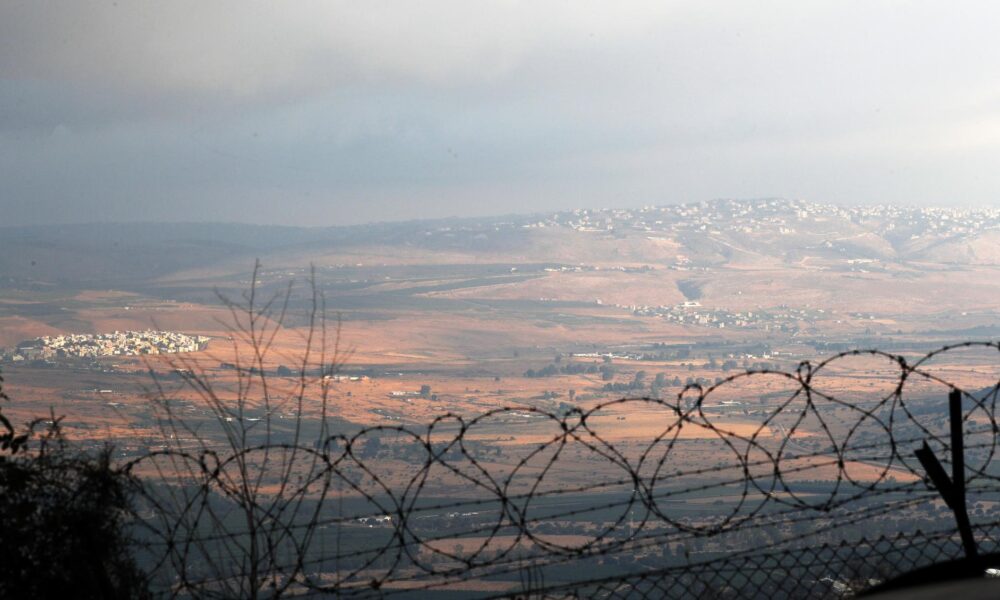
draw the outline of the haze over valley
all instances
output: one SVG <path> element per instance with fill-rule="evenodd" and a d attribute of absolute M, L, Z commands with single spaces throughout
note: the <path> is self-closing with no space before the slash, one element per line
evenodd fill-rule
<path fill-rule="evenodd" d="M 0 338 L 10 381 L 27 386 L 16 409 L 27 414 L 81 388 L 112 388 L 125 395 L 140 393 L 125 374 L 146 372 L 134 357 L 95 357 L 85 384 L 47 376 L 52 362 L 74 358 L 65 352 L 36 355 L 16 350 L 39 337 L 158 329 L 211 340 L 189 356 L 216 369 L 228 360 L 226 314 L 217 294 L 237 298 L 246 290 L 255 258 L 263 265 L 256 282 L 263 293 L 273 293 L 295 280 L 301 289 L 313 273 L 331 318 L 339 319 L 342 347 L 352 349 L 343 373 L 371 377 L 340 410 L 340 417 L 360 425 L 424 419 L 438 410 L 475 411 L 512 402 L 557 406 L 574 389 L 574 399 L 601 400 L 626 391 L 647 396 L 654 374 L 663 373 L 654 392 L 669 395 L 691 382 L 711 384 L 733 369 L 764 365 L 785 368 L 841 350 L 871 347 L 916 353 L 964 339 L 988 339 L 998 332 L 997 273 L 1000 268 L 1000 211 L 885 207 L 841 207 L 779 199 L 715 201 L 638 209 L 579 210 L 531 215 L 387 223 L 335 228 L 298 228 L 211 224 L 125 224 L 8 228 L 0 240 Z M 390 393 L 417 390 L 429 384 L 437 400 L 412 408 L 391 400 Z M 541 372 L 557 355 L 584 365 L 579 372 L 526 377 L 529 371 Z M 587 366 L 605 356 L 615 356 L 615 374 L 609 377 Z M 629 388 L 639 370 L 649 372 L 645 386 Z M 290 358 L 296 346 L 294 336 L 282 339 Z M 104 370 L 115 384 L 101 380 Z"/>

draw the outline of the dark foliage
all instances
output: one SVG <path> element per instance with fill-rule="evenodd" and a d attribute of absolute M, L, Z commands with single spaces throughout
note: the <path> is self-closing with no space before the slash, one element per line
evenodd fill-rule
<path fill-rule="evenodd" d="M 596 364 L 590 363 L 570 363 L 560 366 L 556 364 L 551 364 L 538 370 L 532 369 L 528 369 L 523 375 L 528 378 L 538 378 L 555 376 L 561 374 L 590 374 L 597 373 L 599 370 Z"/>
<path fill-rule="evenodd" d="M 127 598 L 144 597 L 144 579 L 128 553 L 123 517 L 128 501 L 127 488 L 118 472 L 110 465 L 110 449 L 92 456 L 71 453 L 63 444 L 58 444 L 41 453 L 0 457 L 0 597 L 9 598 Z"/>
<path fill-rule="evenodd" d="M 9 444 L 0 456 L 0 598 L 141 598 L 149 596 L 144 577 L 128 554 L 125 516 L 130 498 L 127 478 L 111 465 L 111 448 L 92 454 L 82 453 L 68 445 L 61 436 L 57 419 L 52 419 L 43 435 L 30 439 L 29 433 L 11 437 L 24 440 L 16 446 Z M 38 448 L 25 448 L 29 438 Z"/>
<path fill-rule="evenodd" d="M 0 406 L 0 452 L 8 452 L 15 454 L 24 447 L 29 436 L 29 432 L 19 433 L 17 432 L 7 417 L 4 416 Z M 0 401 L 4 401 L 9 399 L 3 389 L 4 378 L 0 374 Z"/>

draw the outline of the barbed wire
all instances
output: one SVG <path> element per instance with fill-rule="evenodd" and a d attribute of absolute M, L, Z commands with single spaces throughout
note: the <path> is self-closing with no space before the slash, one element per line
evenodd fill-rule
<path fill-rule="evenodd" d="M 685 593 L 716 589 L 709 571 L 736 557 L 806 551 L 815 557 L 852 539 L 864 545 L 873 531 L 911 528 L 915 522 L 942 527 L 941 536 L 955 536 L 940 495 L 929 483 L 913 448 L 926 442 L 948 464 L 947 394 L 954 389 L 962 393 L 966 459 L 965 480 L 970 496 L 985 504 L 1000 500 L 996 407 L 1000 379 L 964 391 L 954 377 L 956 354 L 969 349 L 978 361 L 996 365 L 1000 343 L 969 342 L 910 357 L 875 350 L 843 352 L 816 363 L 802 362 L 792 371 L 769 369 L 741 371 L 711 386 L 687 385 L 672 398 L 620 398 L 585 408 L 550 410 L 536 406 L 501 407 L 475 415 L 447 413 L 422 426 L 379 425 L 318 439 L 315 444 L 257 442 L 244 428 L 238 444 L 214 444 L 208 431 L 192 431 L 197 444 L 152 452 L 125 465 L 137 485 L 136 546 L 162 595 L 207 597 L 324 594 L 355 597 L 406 595 L 458 589 L 546 597 L 639 597 L 697 580 Z M 856 357 L 882 364 L 883 390 L 842 394 L 845 382 L 873 373 L 850 362 Z M 637 415 L 654 434 L 645 439 L 621 434 L 618 417 Z M 750 598 L 772 588 L 746 583 L 747 595 L 727 578 L 718 593 Z M 513 444 L 497 442 L 498 431 L 514 436 Z M 832 562 L 823 576 L 839 582 Z M 906 535 L 896 533 L 893 548 L 906 543 Z M 758 570 L 771 563 L 752 559 Z M 714 404 L 717 397 L 739 399 Z M 516 442 L 527 430 L 529 441 Z"/>

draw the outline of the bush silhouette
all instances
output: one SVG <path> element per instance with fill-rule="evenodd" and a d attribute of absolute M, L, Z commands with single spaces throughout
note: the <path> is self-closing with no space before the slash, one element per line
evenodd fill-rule
<path fill-rule="evenodd" d="M 24 442 L 12 448 L 8 445 L 0 456 L 0 598 L 143 598 L 149 596 L 144 576 L 129 556 L 125 517 L 130 499 L 128 478 L 111 464 L 112 452 L 110 446 L 89 455 L 72 447 L 62 438 L 57 419 L 52 419 L 44 435 L 33 437 L 34 422 L 23 435 Z M 25 447 L 30 442 L 38 445 L 34 448 Z"/>
<path fill-rule="evenodd" d="M 143 576 L 128 555 L 123 516 L 129 497 L 121 474 L 112 467 L 110 448 L 93 455 L 74 453 L 61 443 L 40 453 L 0 457 L 0 588 L 0 598 L 19 598 L 71 597 L 76 598 L 133 598 L 146 596 Z"/>

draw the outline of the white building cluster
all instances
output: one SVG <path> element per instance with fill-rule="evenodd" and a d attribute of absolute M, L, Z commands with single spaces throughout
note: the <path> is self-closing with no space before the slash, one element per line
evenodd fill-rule
<path fill-rule="evenodd" d="M 812 324 L 826 316 L 825 311 L 821 309 L 805 309 L 789 307 L 784 305 L 769 310 L 733 311 L 703 307 L 697 302 L 690 301 L 677 305 L 644 306 L 640 305 L 616 305 L 617 307 L 630 310 L 634 315 L 659 317 L 678 324 L 703 326 L 721 328 L 746 328 L 772 331 L 795 332 L 803 325 Z"/>
<path fill-rule="evenodd" d="M 796 226 L 806 222 L 819 222 L 843 220 L 865 225 L 873 231 L 883 235 L 903 228 L 910 236 L 964 234 L 1000 228 L 1000 210 L 991 208 L 975 210 L 952 208 L 877 206 L 846 207 L 783 199 L 763 199 L 759 200 L 729 200 L 636 209 L 581 209 L 555 214 L 533 225 L 550 227 L 565 226 L 580 231 L 634 230 L 648 232 L 668 232 L 699 231 L 718 234 L 724 231 L 747 233 L 772 232 L 787 236 L 796 233 Z"/>
<path fill-rule="evenodd" d="M 151 355 L 198 351 L 204 349 L 210 338 L 204 336 L 183 334 L 175 332 L 148 330 L 144 331 L 116 331 L 112 333 L 92 334 L 72 334 L 53 336 L 46 336 L 19 344 L 12 354 L 12 360 L 66 358 L 92 358 L 116 356 Z"/>
<path fill-rule="evenodd" d="M 437 227 L 421 232 L 426 239 L 444 243 L 475 242 L 490 232 L 568 228 L 580 232 L 643 232 L 651 239 L 674 239 L 678 236 L 728 234 L 738 240 L 742 236 L 775 236 L 775 240 L 803 236 L 807 239 L 843 230 L 845 223 L 853 226 L 855 232 L 867 232 L 881 237 L 895 245 L 919 238 L 939 239 L 1000 229 L 1000 208 L 977 209 L 885 206 L 840 206 L 788 199 L 757 199 L 753 200 L 719 200 L 707 202 L 626 209 L 580 209 L 540 215 L 533 215 L 502 221 L 479 220 L 462 225 Z"/>

